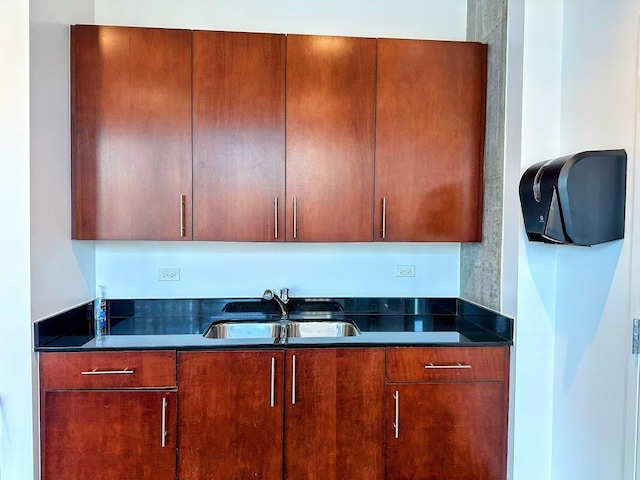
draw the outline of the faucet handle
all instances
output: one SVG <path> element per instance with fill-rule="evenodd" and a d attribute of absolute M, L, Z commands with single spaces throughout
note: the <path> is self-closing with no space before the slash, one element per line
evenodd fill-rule
<path fill-rule="evenodd" d="M 284 288 L 280 290 L 280 297 L 281 299 L 284 303 L 288 303 L 290 299 L 289 296 L 289 290 L 288 288 Z"/>
<path fill-rule="evenodd" d="M 268 289 L 264 291 L 263 295 L 263 299 L 268 300 L 272 300 L 274 296 L 274 293 L 269 289 Z"/>

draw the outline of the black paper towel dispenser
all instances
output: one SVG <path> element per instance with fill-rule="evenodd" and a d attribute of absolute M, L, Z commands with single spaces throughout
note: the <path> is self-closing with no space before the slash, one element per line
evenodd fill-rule
<path fill-rule="evenodd" d="M 530 241 L 588 246 L 624 238 L 624 229 L 627 155 L 625 150 L 603 150 L 582 152 L 534 164 L 525 171 L 520 182 L 520 199 L 527 235 Z"/>

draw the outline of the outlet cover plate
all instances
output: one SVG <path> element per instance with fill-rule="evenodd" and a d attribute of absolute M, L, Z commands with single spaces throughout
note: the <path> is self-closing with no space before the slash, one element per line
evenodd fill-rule
<path fill-rule="evenodd" d="M 415 265 L 396 265 L 396 277 L 415 277 Z"/>
<path fill-rule="evenodd" d="M 158 281 L 180 281 L 180 268 L 158 268 Z"/>

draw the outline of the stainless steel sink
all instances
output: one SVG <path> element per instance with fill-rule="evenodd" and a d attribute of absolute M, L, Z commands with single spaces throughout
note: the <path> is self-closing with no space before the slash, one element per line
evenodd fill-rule
<path fill-rule="evenodd" d="M 222 321 L 212 323 L 203 335 L 205 338 L 228 339 L 276 339 L 280 338 L 281 330 L 282 325 L 278 322 L 272 322 L 268 321 L 264 322 L 242 321 Z"/>
<path fill-rule="evenodd" d="M 357 326 L 351 322 L 347 321 L 290 321 L 288 327 L 288 337 L 341 337 L 356 336 L 361 333 Z"/>
<path fill-rule="evenodd" d="M 228 320 L 213 322 L 203 334 L 204 338 L 223 339 L 272 339 L 278 342 L 283 341 L 288 337 L 342 337 L 355 336 L 361 333 L 353 322 L 330 320 L 324 321 L 315 319 L 311 321 L 295 321 L 291 320 L 267 321 Z"/>

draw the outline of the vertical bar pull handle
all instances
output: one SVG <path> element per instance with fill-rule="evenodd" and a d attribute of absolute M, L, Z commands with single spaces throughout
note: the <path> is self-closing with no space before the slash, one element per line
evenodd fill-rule
<path fill-rule="evenodd" d="M 276 195 L 274 198 L 274 238 L 277 239 L 278 237 L 278 198 Z"/>
<path fill-rule="evenodd" d="M 271 362 L 271 368 L 270 389 L 270 406 L 273 407 L 275 406 L 275 357 L 272 357 Z"/>
<path fill-rule="evenodd" d="M 180 238 L 184 238 L 186 234 L 185 216 L 186 204 L 186 196 L 184 195 L 180 195 Z"/>
<path fill-rule="evenodd" d="M 296 401 L 296 355 L 292 355 L 292 396 L 291 401 L 292 405 L 295 405 Z"/>
<path fill-rule="evenodd" d="M 166 438 L 167 434 L 166 427 L 166 417 L 167 403 L 167 399 L 166 397 L 162 399 L 162 407 L 161 430 L 161 447 L 165 449 L 166 443 Z"/>
<path fill-rule="evenodd" d="M 386 239 L 386 197 L 383 197 L 382 202 L 382 239 Z"/>
<path fill-rule="evenodd" d="M 293 238 L 296 239 L 297 237 L 297 198 L 295 195 L 293 198 Z"/>
<path fill-rule="evenodd" d="M 396 439 L 399 438 L 399 391 L 396 390 L 394 396 L 393 395 L 395 402 L 395 420 L 393 424 L 394 428 L 394 436 Z"/>

